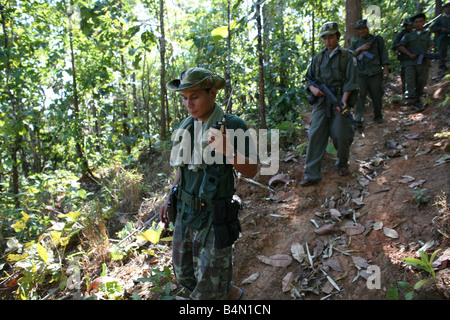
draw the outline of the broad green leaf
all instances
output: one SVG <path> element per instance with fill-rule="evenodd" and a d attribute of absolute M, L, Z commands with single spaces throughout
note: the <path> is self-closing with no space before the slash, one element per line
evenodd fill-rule
<path fill-rule="evenodd" d="M 51 236 L 51 239 L 53 244 L 56 245 L 59 241 L 61 237 L 62 233 L 63 232 L 57 231 L 52 231 L 50 232 Z"/>
<path fill-rule="evenodd" d="M 411 289 L 410 285 L 407 282 L 399 281 L 397 282 L 400 287 L 406 290 L 411 290 Z"/>
<path fill-rule="evenodd" d="M 62 247 L 66 246 L 69 243 L 70 237 L 62 237 L 61 239 L 60 237 L 59 243 Z"/>
<path fill-rule="evenodd" d="M 26 228 L 27 222 L 29 219 L 29 215 L 22 211 L 21 214 L 22 214 L 22 218 L 16 222 L 16 223 L 12 225 L 12 227 L 15 231 L 16 232 L 20 232 L 24 229 Z"/>
<path fill-rule="evenodd" d="M 149 229 L 143 233 L 139 235 L 137 235 L 137 237 L 151 242 L 154 244 L 158 243 L 160 238 L 160 232 L 158 232 L 152 229 Z"/>
<path fill-rule="evenodd" d="M 39 255 L 43 261 L 47 264 L 49 257 L 49 256 L 46 249 L 40 244 L 38 242 L 37 246 L 37 250 L 39 254 Z"/>
<path fill-rule="evenodd" d="M 424 261 L 414 258 L 403 258 L 406 264 L 412 265 L 415 266 L 419 266 L 426 269 L 427 265 Z"/>
<path fill-rule="evenodd" d="M 87 194 L 86 190 L 82 189 L 80 189 L 79 191 L 78 189 L 78 193 L 77 191 L 79 197 L 82 199 L 86 199 L 87 195 Z"/>
<path fill-rule="evenodd" d="M 389 288 L 387 292 L 387 299 L 390 300 L 399 300 L 398 288 L 394 286 L 393 286 Z"/>
<path fill-rule="evenodd" d="M 418 290 L 425 284 L 431 280 L 428 279 L 424 279 L 419 281 L 414 285 L 414 290 Z"/>
<path fill-rule="evenodd" d="M 214 37 L 227 38 L 228 36 L 228 27 L 226 26 L 221 26 L 223 27 L 219 27 L 211 31 L 211 35 Z"/>
<path fill-rule="evenodd" d="M 414 293 L 414 291 L 410 291 L 405 294 L 405 299 L 408 300 L 412 300 Z"/>
<path fill-rule="evenodd" d="M 7 261 L 11 262 L 15 262 L 25 259 L 28 255 L 28 253 L 23 253 L 25 254 L 9 254 L 7 257 Z"/>

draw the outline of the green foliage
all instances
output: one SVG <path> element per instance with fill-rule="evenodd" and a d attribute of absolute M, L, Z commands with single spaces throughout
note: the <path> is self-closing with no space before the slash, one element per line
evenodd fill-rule
<path fill-rule="evenodd" d="M 435 274 L 434 270 L 432 266 L 432 263 L 436 255 L 440 250 L 436 250 L 431 256 L 432 257 L 428 257 L 427 253 L 423 251 L 419 251 L 420 257 L 420 259 L 414 258 L 403 258 L 406 264 L 416 267 L 420 268 L 427 272 L 435 279 Z"/>
<path fill-rule="evenodd" d="M 438 249 L 431 254 L 430 258 L 425 251 L 419 251 L 420 259 L 410 257 L 404 258 L 403 257 L 405 264 L 422 269 L 430 274 L 435 282 L 436 279 L 435 272 L 432 266 L 432 263 L 440 249 Z M 422 286 L 432 280 L 429 279 L 421 279 L 412 286 L 408 283 L 404 281 L 397 281 L 398 286 L 405 291 L 405 300 L 412 300 L 414 293 L 418 291 Z M 387 296 L 388 300 L 399 300 L 399 292 L 397 286 L 393 286 L 388 289 Z"/>
<path fill-rule="evenodd" d="M 59 220 L 55 221 L 48 217 L 44 217 L 41 221 L 37 215 L 29 215 L 22 211 L 22 217 L 11 226 L 19 237 L 9 237 L 6 245 L 5 256 L 7 262 L 13 265 L 15 270 L 20 271 L 23 276 L 18 280 L 18 288 L 16 293 L 17 299 L 38 299 L 41 297 L 39 292 L 40 286 L 45 281 L 52 282 L 65 280 L 63 270 L 64 251 L 72 237 L 78 233 L 82 228 L 80 222 L 81 212 L 70 212 L 67 214 L 61 214 L 58 216 Z M 42 233 L 31 234 L 30 230 L 40 230 L 51 223 L 50 227 L 45 229 Z M 22 242 L 23 238 L 28 241 Z M 37 228 L 32 228 L 33 224 Z"/>
<path fill-rule="evenodd" d="M 415 292 L 419 291 L 420 288 L 425 284 L 431 280 L 428 279 L 424 279 L 417 282 L 411 288 L 411 285 L 406 282 L 402 281 L 398 281 L 397 284 L 400 288 L 406 291 L 404 296 L 406 301 L 407 300 L 412 300 Z M 400 298 L 399 291 L 397 286 L 393 286 L 389 288 L 387 292 L 387 296 L 388 300 L 399 300 Z"/>
<path fill-rule="evenodd" d="M 425 194 L 427 189 L 425 188 L 422 189 L 414 191 L 410 191 L 413 193 L 412 199 L 420 205 L 421 204 L 427 203 L 431 196 Z"/>
<path fill-rule="evenodd" d="M 150 290 L 162 293 L 161 300 L 172 300 L 175 298 L 171 295 L 172 275 L 171 271 L 169 267 L 165 266 L 163 271 L 156 269 L 151 269 L 151 276 L 147 278 L 140 278 L 136 281 L 145 282 L 152 282 L 155 286 Z"/>
<path fill-rule="evenodd" d="M 258 53 L 256 49 L 255 4 L 238 0 L 229 2 L 217 0 L 192 4 L 185 1 L 171 3 L 163 16 L 166 30 L 166 65 L 162 66 L 159 53 L 161 37 L 159 7 L 157 1 L 75 1 L 72 8 L 68 2 L 31 0 L 22 2 L 6 1 L 3 6 L 0 36 L 0 179 L 0 249 L 5 253 L 0 259 L 0 267 L 23 273 L 16 295 L 20 299 L 41 299 L 41 286 L 46 281 L 58 282 L 63 287 L 66 280 L 67 247 L 87 256 L 106 239 L 105 223 L 118 210 L 137 212 L 143 191 L 150 192 L 136 166 L 147 153 L 157 154 L 154 164 L 161 165 L 170 151 L 171 141 L 161 139 L 161 99 L 167 99 L 167 129 L 171 131 L 187 114 L 176 92 L 162 97 L 160 73 L 165 70 L 167 81 L 177 77 L 185 69 L 198 64 L 224 76 L 229 60 L 233 92 L 233 112 L 246 120 L 251 127 L 259 127 Z M 264 74 L 268 127 L 280 130 L 280 141 L 283 147 L 291 147 L 299 142 L 301 113 L 307 101 L 302 79 L 313 53 L 322 48 L 319 36 L 310 34 L 313 21 L 316 31 L 326 20 L 342 21 L 345 2 L 296 0 L 292 1 L 266 1 L 263 5 Z M 387 48 L 402 19 L 416 11 L 416 4 L 382 0 L 371 3 L 381 7 L 381 30 L 374 30 L 388 39 Z M 117 234 L 121 241 L 130 236 L 133 241 L 113 245 L 107 253 L 115 261 L 123 260 L 136 250 L 136 239 L 129 224 Z M 157 225 L 140 234 L 154 245 L 163 240 Z M 169 178 L 163 173 L 154 173 L 156 182 L 165 182 Z M 428 198 L 421 190 L 413 198 L 421 203 Z M 304 152 L 307 142 L 302 142 L 296 149 L 300 155 Z M 224 104 L 224 92 L 219 92 L 218 102 Z M 92 250 L 80 247 L 80 237 Z M 154 281 L 169 281 L 168 276 L 161 276 Z M 114 297 L 116 288 L 104 296 Z M 432 6 L 427 4 L 424 9 L 431 13 Z M 228 32 L 228 8 L 231 20 Z M 448 105 L 448 95 L 441 105 Z"/>

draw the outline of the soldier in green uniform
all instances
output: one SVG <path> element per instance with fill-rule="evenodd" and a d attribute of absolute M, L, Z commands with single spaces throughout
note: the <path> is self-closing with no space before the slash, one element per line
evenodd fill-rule
<path fill-rule="evenodd" d="M 306 166 L 304 178 L 300 183 L 301 186 L 313 185 L 322 179 L 321 172 L 321 162 L 328 143 L 329 136 L 331 137 L 337 152 L 338 159 L 337 164 L 339 175 L 345 175 L 349 173 L 348 164 L 350 147 L 353 141 L 354 131 L 350 121 L 341 114 L 335 105 L 311 82 L 307 80 L 306 87 L 317 99 L 312 105 L 312 116 L 308 136 L 309 140 L 306 157 Z M 339 46 L 340 33 L 337 22 L 327 22 L 322 26 L 320 36 L 325 47 L 320 53 L 314 56 L 307 72 L 308 77 L 325 84 L 332 90 L 337 97 L 341 99 L 345 106 L 354 107 L 353 97 L 357 97 L 358 83 L 357 85 L 356 62 L 353 52 Z"/>
<path fill-rule="evenodd" d="M 177 186 L 177 212 L 174 224 L 173 249 L 172 261 L 176 279 L 190 294 L 191 299 L 228 299 L 235 300 L 241 297 L 243 291 L 232 284 L 232 245 L 239 235 L 240 227 L 238 218 L 239 202 L 233 197 L 235 190 L 233 168 L 245 175 L 252 177 L 256 174 L 257 168 L 256 161 L 250 161 L 249 141 L 244 151 L 240 150 L 229 132 L 240 129 L 245 133 L 248 129 L 246 123 L 235 115 L 225 114 L 221 107 L 215 102 L 218 90 L 225 87 L 224 79 L 203 68 L 196 67 L 188 69 L 182 73 L 180 78 L 168 82 L 167 89 L 180 92 L 184 106 L 191 115 L 181 122 L 179 129 L 172 136 L 174 143 L 171 155 L 171 165 L 178 169 L 172 187 Z M 168 199 L 162 207 L 160 213 L 160 220 L 168 225 Z M 211 128 L 217 121 L 221 121 L 225 118 L 226 133 Z"/>
<path fill-rule="evenodd" d="M 405 67 L 405 61 L 409 58 L 404 54 L 399 51 L 398 50 L 399 45 L 400 41 L 406 33 L 412 32 L 413 28 L 413 23 L 410 18 L 405 18 L 402 23 L 402 28 L 403 28 L 401 32 L 397 33 L 393 40 L 392 48 L 396 53 L 398 61 L 399 59 L 401 71 L 400 76 L 401 74 L 402 90 L 402 94 L 404 95 L 406 90 Z"/>
<path fill-rule="evenodd" d="M 433 44 L 430 32 L 423 29 L 426 19 L 425 14 L 421 13 L 412 18 L 414 23 L 414 30 L 411 32 L 404 35 L 399 44 L 398 50 L 406 55 L 409 59 L 405 61 L 406 90 L 405 95 L 408 104 L 417 111 L 422 111 L 424 107 L 421 100 L 428 77 L 428 72 L 430 63 L 429 59 L 424 58 L 420 53 L 430 53 Z"/>
<path fill-rule="evenodd" d="M 450 45 L 450 1 L 443 6 L 443 14 L 434 22 L 430 28 L 432 32 L 436 33 L 436 46 L 439 50 L 440 56 L 442 58 L 439 63 L 440 74 L 445 75 L 448 69 L 446 65 L 446 61 L 448 52 L 448 49 Z"/>
<path fill-rule="evenodd" d="M 384 93 L 383 83 L 383 79 L 387 79 L 389 72 L 388 68 L 389 62 L 388 53 L 385 46 L 384 39 L 379 36 L 371 35 L 367 24 L 367 20 L 358 20 L 355 28 L 359 31 L 360 38 L 352 42 L 349 49 L 354 51 L 358 64 L 357 72 L 358 74 L 359 96 L 358 102 L 355 108 L 355 119 L 362 127 L 363 116 L 367 93 L 370 93 L 372 99 L 374 114 L 374 123 L 383 123 L 382 108 L 382 97 Z"/>

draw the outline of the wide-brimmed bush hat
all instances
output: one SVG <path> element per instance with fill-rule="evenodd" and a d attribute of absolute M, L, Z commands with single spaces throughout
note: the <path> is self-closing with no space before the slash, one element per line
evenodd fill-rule
<path fill-rule="evenodd" d="M 179 79 L 174 79 L 166 84 L 167 89 L 173 91 L 179 91 L 197 89 L 203 89 L 212 88 L 221 89 L 225 88 L 226 82 L 221 76 L 215 75 L 210 71 L 204 68 L 200 67 L 193 67 L 195 68 L 190 68 L 182 72 Z"/>

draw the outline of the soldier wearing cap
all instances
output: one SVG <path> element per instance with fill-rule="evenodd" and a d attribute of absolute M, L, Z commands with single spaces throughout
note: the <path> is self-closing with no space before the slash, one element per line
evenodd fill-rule
<path fill-rule="evenodd" d="M 241 154 L 227 132 L 232 129 L 247 131 L 248 127 L 243 120 L 233 115 L 225 114 L 221 107 L 216 103 L 217 91 L 225 87 L 225 80 L 204 68 L 196 67 L 185 70 L 180 77 L 167 83 L 167 89 L 180 93 L 184 105 L 191 116 L 181 122 L 180 126 L 172 136 L 174 142 L 170 162 L 177 170 L 171 190 L 176 190 L 177 202 L 173 241 L 173 266 L 176 279 L 189 292 L 191 299 L 227 299 L 236 300 L 242 296 L 243 291 L 232 284 L 232 244 L 239 235 L 240 227 L 238 218 L 239 204 L 234 197 L 235 188 L 233 168 L 250 178 L 256 174 L 257 164 L 249 160 L 249 143 L 246 143 L 245 154 Z M 160 218 L 163 223 L 169 224 L 168 212 L 169 197 L 160 210 Z M 224 121 L 227 130 L 225 134 L 218 130 L 211 128 L 217 121 Z"/>
<path fill-rule="evenodd" d="M 383 83 L 383 79 L 387 79 L 389 72 L 388 68 L 389 62 L 388 53 L 385 46 L 384 38 L 370 34 L 366 19 L 358 21 L 355 28 L 359 31 L 360 38 L 352 42 L 349 49 L 354 51 L 356 58 L 357 56 L 358 66 L 357 70 L 358 74 L 359 96 L 358 102 L 355 108 L 355 119 L 362 127 L 364 109 L 366 101 L 366 96 L 369 92 L 372 99 L 374 114 L 374 123 L 383 123 L 382 106 L 382 97 L 384 93 Z"/>
<path fill-rule="evenodd" d="M 413 28 L 413 23 L 410 18 L 404 18 L 402 24 L 402 28 L 403 28 L 401 32 L 397 33 L 393 40 L 392 49 L 393 50 L 395 51 L 397 55 L 397 59 L 399 60 L 400 64 L 401 71 L 400 75 L 401 75 L 402 88 L 402 92 L 404 95 L 406 90 L 405 67 L 405 61 L 409 58 L 404 54 L 399 51 L 398 50 L 399 45 L 400 41 L 406 33 L 412 32 Z"/>
<path fill-rule="evenodd" d="M 450 45 L 450 1 L 443 6 L 443 13 L 440 17 L 439 16 L 429 29 L 436 34 L 435 42 L 436 40 L 436 46 L 439 50 L 440 56 L 442 58 L 439 62 L 439 68 L 442 75 L 446 74 L 448 69 L 446 65 L 446 61 L 448 53 L 448 49 Z"/>
<path fill-rule="evenodd" d="M 338 162 L 336 163 L 339 175 L 349 175 L 348 162 L 350 149 L 354 135 L 354 130 L 349 120 L 339 112 L 337 106 L 333 106 L 328 98 L 311 82 L 307 80 L 305 88 L 317 98 L 312 105 L 312 113 L 310 126 L 308 133 L 309 140 L 306 157 L 306 167 L 303 180 L 299 184 L 304 187 L 315 184 L 322 179 L 321 170 L 321 162 L 330 136 L 337 151 Z M 341 99 L 345 106 L 350 108 L 354 106 L 358 88 L 356 70 L 356 62 L 353 52 L 340 47 L 339 40 L 341 35 L 337 22 L 327 22 L 322 26 L 320 36 L 325 47 L 321 52 L 314 56 L 307 72 L 308 78 L 313 79 L 328 86 L 337 97 Z"/>
<path fill-rule="evenodd" d="M 421 97 L 424 92 L 425 85 L 428 79 L 428 71 L 430 63 L 429 59 L 422 59 L 419 54 L 417 54 L 409 51 L 412 50 L 416 52 L 430 53 L 433 45 L 431 33 L 423 28 L 426 21 L 426 16 L 422 12 L 412 18 L 415 30 L 404 35 L 399 44 L 398 50 L 408 56 L 408 58 L 405 62 L 405 68 L 406 88 L 405 97 L 407 100 L 407 104 L 412 106 L 413 110 L 418 111 L 422 111 L 424 107 L 421 101 Z"/>

